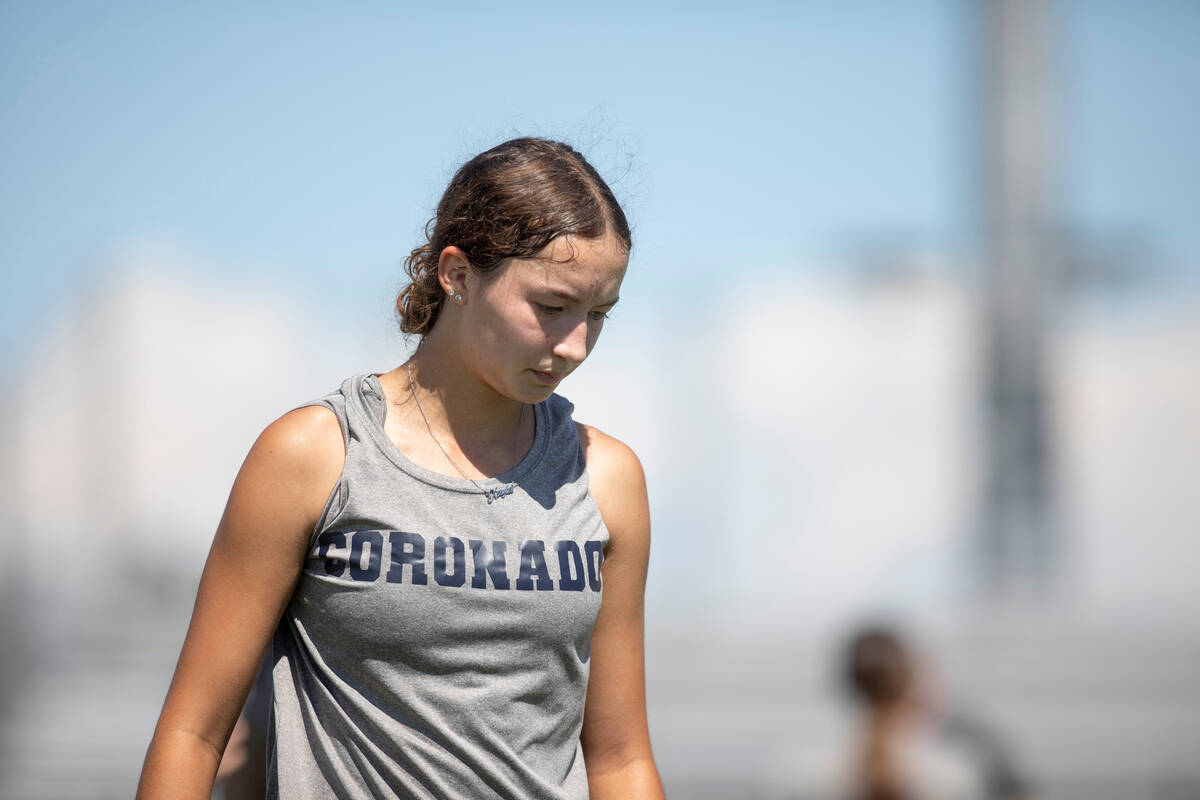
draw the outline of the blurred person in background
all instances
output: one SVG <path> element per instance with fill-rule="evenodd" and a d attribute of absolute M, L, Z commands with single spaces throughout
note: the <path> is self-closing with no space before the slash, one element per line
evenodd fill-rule
<path fill-rule="evenodd" d="M 768 781 L 773 797 L 803 800 L 1030 800 L 1029 782 L 1022 776 L 1001 739 L 986 726 L 968 716 L 947 710 L 904 638 L 891 627 L 874 625 L 861 628 L 849 638 L 841 657 L 840 678 L 861 711 L 845 739 L 789 762 L 777 764 Z"/>
<path fill-rule="evenodd" d="M 572 419 L 572 405 L 554 390 L 590 353 L 617 298 L 632 247 L 629 226 L 609 187 L 578 151 L 558 142 L 527 138 L 508 141 L 469 160 L 454 175 L 426 229 L 427 239 L 405 262 L 411 282 L 397 299 L 402 331 L 422 337 L 411 359 L 388 372 L 355 375 L 325 397 L 290 411 L 264 430 L 239 473 L 209 554 L 187 637 L 143 769 L 138 798 L 208 798 L 225 748 L 267 647 L 273 692 L 266 784 L 268 798 L 362 797 L 657 800 L 663 793 L 650 748 L 644 698 L 643 599 L 649 549 L 649 514 L 643 473 L 635 454 L 621 442 Z M 240 753 L 225 768 L 235 773 Z"/>

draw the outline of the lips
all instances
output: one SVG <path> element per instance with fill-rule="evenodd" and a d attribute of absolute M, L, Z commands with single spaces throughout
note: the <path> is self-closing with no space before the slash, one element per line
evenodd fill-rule
<path fill-rule="evenodd" d="M 562 379 L 563 375 L 561 372 L 548 371 L 530 370 L 539 383 L 547 385 L 557 384 Z"/>

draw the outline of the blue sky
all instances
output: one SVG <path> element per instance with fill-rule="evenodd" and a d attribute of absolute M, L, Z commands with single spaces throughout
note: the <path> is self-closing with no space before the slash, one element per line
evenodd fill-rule
<path fill-rule="evenodd" d="M 319 4 L 4 3 L 0 10 L 0 257 L 3 268 L 0 343 L 6 353 L 19 347 L 31 325 L 129 242 L 160 238 L 197 253 L 213 272 L 258 277 L 348 306 L 396 287 L 399 267 L 455 165 L 479 150 L 517 134 L 547 135 L 576 142 L 611 180 L 635 225 L 634 291 L 724 289 L 757 265 L 805 264 L 860 237 L 897 236 L 952 249 L 961 246 L 974 220 L 971 99 L 974 64 L 968 4 L 946 0 L 854 2 L 616 5 L 576 7 L 559 3 L 476 4 L 422 9 L 387 3 Z M 1065 217 L 1085 230 L 1131 230 L 1147 237 L 1169 263 L 1200 273 L 1200 235 L 1192 221 L 1200 204 L 1200 110 L 1200 6 L 1180 0 L 1133 4 L 1076 0 L 1056 6 L 1061 77 L 1060 180 Z"/>

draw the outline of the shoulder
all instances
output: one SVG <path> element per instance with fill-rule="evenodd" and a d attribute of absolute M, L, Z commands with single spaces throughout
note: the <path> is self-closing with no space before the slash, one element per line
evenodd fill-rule
<path fill-rule="evenodd" d="M 649 528 L 647 493 L 644 472 L 640 461 L 632 449 L 622 441 L 586 424 L 575 422 L 589 475 L 589 489 L 611 534 L 628 529 Z"/>
<path fill-rule="evenodd" d="M 575 423 L 589 472 L 593 482 L 607 483 L 635 473 L 639 478 L 643 475 L 641 463 L 632 449 L 622 441 L 592 426 L 579 422 Z"/>
<path fill-rule="evenodd" d="M 297 503 L 309 511 L 315 508 L 319 511 L 342 471 L 345 458 L 344 442 L 337 416 L 324 406 L 306 406 L 289 411 L 268 425 L 256 440 L 239 475 L 238 482 L 249 484 L 249 488 Z"/>
<path fill-rule="evenodd" d="M 289 570 L 301 562 L 313 528 L 338 481 L 344 462 L 343 442 L 336 416 L 326 408 L 306 407 L 290 411 L 268 425 L 256 439 L 235 479 L 214 543 L 214 549 L 236 560 L 281 558 Z"/>
<path fill-rule="evenodd" d="M 263 430 L 255 444 L 255 449 L 280 465 L 302 470 L 319 470 L 343 459 L 344 455 L 343 437 L 337 417 L 329 408 L 322 406 L 307 406 L 291 410 L 274 421 Z"/>

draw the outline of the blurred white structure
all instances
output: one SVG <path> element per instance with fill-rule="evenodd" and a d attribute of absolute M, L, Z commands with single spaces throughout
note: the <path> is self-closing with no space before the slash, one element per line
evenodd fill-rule
<path fill-rule="evenodd" d="M 286 410 L 337 385 L 339 369 L 328 356 L 354 340 L 312 320 L 321 317 L 275 286 L 217 285 L 171 250 L 150 246 L 122 255 L 95 285 L 47 314 L 45 326 L 33 332 L 19 372 L 4 376 L 2 485 L 4 546 L 22 557 L 8 560 L 3 575 L 7 602 L 0 615 L 8 653 L 0 662 L 10 706 L 0 732 L 0 797 L 48 798 L 130 796 L 186 625 L 199 573 L 233 478 L 258 431 Z"/>
<path fill-rule="evenodd" d="M 21 374 L 8 377 L 6 424 L 15 426 L 14 446 L 5 459 L 12 464 L 15 524 L 20 530 L 39 533 L 28 542 L 38 562 L 59 564 L 55 573 L 74 584 L 96 579 L 95 566 L 109 560 L 141 562 L 157 570 L 203 556 L 236 470 L 257 433 L 271 420 L 332 382 L 328 348 L 298 306 L 275 286 L 215 286 L 151 251 L 121 264 L 94 289 L 57 311 L 34 339 Z"/>

